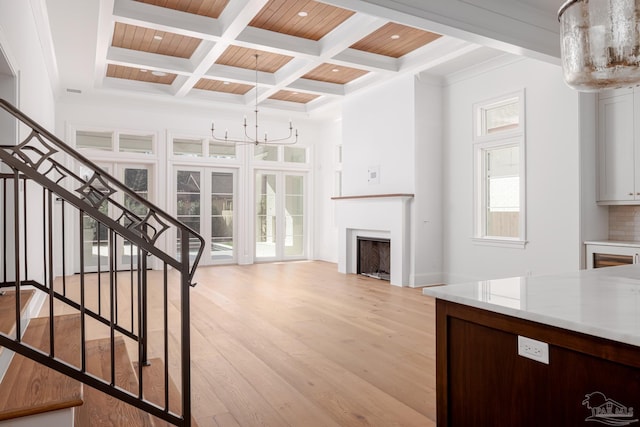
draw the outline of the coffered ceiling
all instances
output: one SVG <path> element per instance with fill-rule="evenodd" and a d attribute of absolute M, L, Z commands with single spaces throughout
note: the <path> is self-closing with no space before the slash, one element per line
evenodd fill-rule
<path fill-rule="evenodd" d="M 465 65 L 464 59 L 480 61 L 503 53 L 390 19 L 357 7 L 346 8 L 343 0 L 92 0 L 99 3 L 94 38 L 86 34 L 87 39 L 96 40 L 92 87 L 82 87 L 81 62 L 77 62 L 76 81 L 62 74 L 74 74 L 73 57 L 80 58 L 80 50 L 73 51 L 68 45 L 84 42 L 58 36 L 67 32 L 56 8 L 59 1 L 49 0 L 53 36 L 63 89 L 75 93 L 86 91 L 122 93 L 198 102 L 207 101 L 244 106 L 259 102 L 261 106 L 293 111 L 312 112 L 335 104 L 346 96 L 402 74 L 441 69 L 449 62 Z M 80 14 L 87 5 L 76 0 L 63 0 L 78 5 L 76 13 Z M 86 30 L 92 27 L 85 21 Z M 92 19 L 89 12 L 84 19 Z"/>

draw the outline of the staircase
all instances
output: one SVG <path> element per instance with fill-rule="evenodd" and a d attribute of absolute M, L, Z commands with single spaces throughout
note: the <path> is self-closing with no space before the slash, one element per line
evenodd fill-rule
<path fill-rule="evenodd" d="M 5 101 L 0 99 L 0 113 L 8 114 L 14 119 L 22 141 L 0 141 L 0 181 L 0 294 L 0 404 L 0 426 L 68 425 L 87 426 L 191 426 L 189 292 L 204 244 L 201 236 L 128 188 Z M 170 238 L 177 242 L 177 253 L 166 252 Z M 123 258 L 128 262 L 123 271 Z"/>

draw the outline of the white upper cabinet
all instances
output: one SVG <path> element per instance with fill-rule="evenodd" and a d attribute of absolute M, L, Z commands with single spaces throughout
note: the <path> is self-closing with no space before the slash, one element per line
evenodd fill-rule
<path fill-rule="evenodd" d="M 605 98 L 600 97 L 598 108 L 598 202 L 602 204 L 640 204 L 640 137 L 637 133 L 640 126 L 635 126 L 636 122 L 640 123 L 640 93 L 627 92 L 619 95 Z"/>

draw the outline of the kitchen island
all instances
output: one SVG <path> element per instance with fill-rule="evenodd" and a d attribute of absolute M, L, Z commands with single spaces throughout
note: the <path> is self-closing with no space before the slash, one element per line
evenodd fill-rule
<path fill-rule="evenodd" d="M 423 293 L 436 298 L 436 366 L 438 426 L 525 426 L 640 425 L 640 265 L 631 265 L 546 276 L 512 278 L 426 288 Z"/>

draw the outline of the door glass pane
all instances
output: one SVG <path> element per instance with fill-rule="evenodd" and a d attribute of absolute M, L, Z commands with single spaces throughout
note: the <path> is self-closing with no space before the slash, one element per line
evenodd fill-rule
<path fill-rule="evenodd" d="M 176 177 L 176 195 L 177 219 L 198 233 L 200 233 L 200 222 L 201 214 L 200 197 L 201 179 L 200 172 L 194 171 L 182 171 L 178 170 Z M 194 259 L 197 253 L 198 239 L 192 238 L 191 244 L 194 249 L 189 251 L 190 255 L 190 259 Z M 181 249 L 180 236 L 177 236 L 177 256 L 180 260 Z"/>
<path fill-rule="evenodd" d="M 276 174 L 256 173 L 256 222 L 255 226 L 256 238 L 256 245 L 255 250 L 256 254 L 256 258 L 276 256 Z"/>
<path fill-rule="evenodd" d="M 124 168 L 123 173 L 123 182 L 127 187 L 145 200 L 149 200 L 149 171 L 144 168 Z M 146 216 L 148 210 L 146 206 L 129 195 L 124 194 L 124 204 L 125 208 L 142 219 Z M 138 258 L 138 248 L 126 239 L 123 246 L 121 261 L 125 266 L 131 264 L 136 265 Z M 126 216 L 122 218 L 124 227 L 129 226 L 130 221 Z"/>
<path fill-rule="evenodd" d="M 153 135 L 128 135 L 122 134 L 119 138 L 119 152 L 130 152 L 148 154 L 153 154 Z"/>
<path fill-rule="evenodd" d="M 110 250 L 108 239 L 108 228 L 84 212 L 82 220 L 83 234 L 83 249 L 84 267 L 85 271 L 97 271 L 99 264 L 101 268 L 106 268 L 108 264 Z M 86 167 L 80 167 L 80 176 L 87 181 L 90 180 L 94 172 Z M 100 205 L 98 209 L 100 213 L 107 215 L 109 203 L 105 202 Z M 107 191 L 107 189 L 102 187 L 97 180 L 93 186 L 96 191 Z"/>
<path fill-rule="evenodd" d="M 519 171 L 519 146 L 514 146 L 486 149 L 486 163 L 487 167 L 486 174 L 486 235 L 489 236 L 518 238 L 519 233 L 520 190 Z"/>
<path fill-rule="evenodd" d="M 254 160 L 271 161 L 278 161 L 278 146 L 267 146 L 263 144 L 258 145 L 254 145 Z"/>
<path fill-rule="evenodd" d="M 234 259 L 233 208 L 234 181 L 232 173 L 212 172 L 211 177 L 211 256 L 212 260 L 226 260 L 230 261 Z"/>
<path fill-rule="evenodd" d="M 299 256 L 304 255 L 304 176 L 285 176 L 285 237 L 284 246 L 285 256 Z"/>
<path fill-rule="evenodd" d="M 76 147 L 80 149 L 93 149 L 111 151 L 113 148 L 112 132 L 102 132 L 80 131 L 76 131 Z"/>

